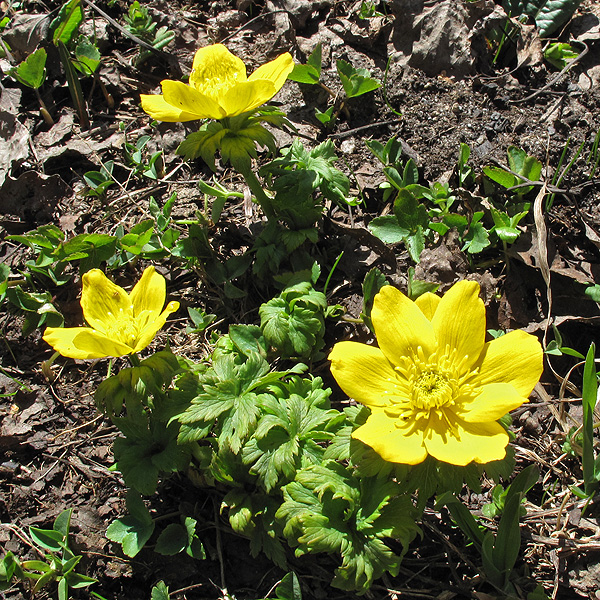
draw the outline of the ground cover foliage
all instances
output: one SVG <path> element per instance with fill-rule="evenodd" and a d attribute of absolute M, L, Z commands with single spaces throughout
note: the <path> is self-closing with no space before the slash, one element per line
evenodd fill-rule
<path fill-rule="evenodd" d="M 434 598 L 597 598 L 600 589 L 596 385 L 593 349 L 600 315 L 598 179 L 600 127 L 600 14 L 596 2 L 475 2 L 246 0 L 186 3 L 71 2 L 65 3 L 1 3 L 0 250 L 0 415 L 0 543 L 5 597 L 178 598 Z M 369 409 L 348 399 L 332 376 L 327 358 L 335 344 L 347 339 L 374 344 L 372 309 L 377 291 L 391 283 L 413 299 L 430 292 L 445 293 L 463 278 L 478 282 L 486 309 L 488 340 L 518 328 L 538 338 L 544 349 L 544 372 L 529 401 L 501 421 L 514 434 L 506 461 L 462 467 L 429 459 L 415 466 L 387 463 L 350 435 L 368 419 Z M 298 65 L 273 100 L 248 117 L 235 115 L 203 124 L 153 121 L 141 108 L 140 95 L 160 94 L 162 80 L 187 80 L 197 48 L 221 42 L 247 65 L 248 73 L 289 51 Z M 82 326 L 82 274 L 98 268 L 128 293 L 143 276 L 166 279 L 164 303 L 176 311 L 140 356 L 83 360 L 60 357 L 42 338 L 47 328 Z"/>

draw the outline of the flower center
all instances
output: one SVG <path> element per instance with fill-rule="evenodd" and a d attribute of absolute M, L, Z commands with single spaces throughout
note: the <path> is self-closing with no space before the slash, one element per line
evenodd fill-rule
<path fill-rule="evenodd" d="M 124 311 L 121 307 L 116 315 L 109 312 L 110 321 L 106 325 L 105 335 L 112 339 L 120 342 L 132 348 L 135 348 L 141 329 L 140 327 L 141 323 L 133 317 L 133 306 L 131 306 L 130 311 Z"/>
<path fill-rule="evenodd" d="M 440 407 L 452 402 L 453 390 L 450 382 L 446 375 L 433 371 L 427 371 L 417 376 L 412 385 L 412 403 L 415 408 L 426 409 Z"/>
<path fill-rule="evenodd" d="M 449 421 L 447 411 L 454 412 L 463 401 L 476 395 L 477 391 L 469 381 L 474 373 L 465 367 L 465 359 L 459 360 L 448 347 L 443 351 L 439 350 L 427 358 L 420 347 L 418 352 L 413 356 L 405 357 L 395 369 L 397 376 L 394 382 L 394 391 L 385 396 L 386 402 L 384 409 L 388 416 L 395 418 L 397 427 L 413 426 L 417 420 L 428 419 L 433 411 L 444 421 Z"/>

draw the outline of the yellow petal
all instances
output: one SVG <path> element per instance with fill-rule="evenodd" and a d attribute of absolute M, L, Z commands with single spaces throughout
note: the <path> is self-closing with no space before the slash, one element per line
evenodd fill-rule
<path fill-rule="evenodd" d="M 83 287 L 81 303 L 85 320 L 94 329 L 102 333 L 107 333 L 109 329 L 113 331 L 115 322 L 121 319 L 123 315 L 133 315 L 130 297 L 125 290 L 108 279 L 100 269 L 93 269 L 82 275 Z"/>
<path fill-rule="evenodd" d="M 392 395 L 397 393 L 395 385 L 398 381 L 396 373 L 380 349 L 368 345 L 350 341 L 336 343 L 330 354 L 331 366 L 331 371 L 338 384 L 347 395 L 357 401 L 370 407 L 384 406 Z"/>
<path fill-rule="evenodd" d="M 503 427 L 494 421 L 485 423 L 468 423 L 457 418 L 446 410 L 446 415 L 450 418 L 451 427 L 435 413 L 431 413 L 428 426 L 425 432 L 424 443 L 428 453 L 438 460 L 463 467 L 473 461 L 479 463 L 486 463 L 504 458 L 509 438 Z"/>
<path fill-rule="evenodd" d="M 479 374 L 476 380 L 478 385 L 486 385 L 490 383 L 510 383 L 524 397 L 528 397 L 534 387 L 539 380 L 543 370 L 543 354 L 541 346 L 536 337 L 520 330 L 515 330 L 493 340 L 485 345 L 484 352 L 481 359 Z"/>
<path fill-rule="evenodd" d="M 130 299 L 133 306 L 133 311 L 134 317 L 138 317 L 143 311 L 148 311 L 151 319 L 156 318 L 160 313 L 163 308 L 166 297 L 166 283 L 164 277 L 155 271 L 155 267 L 151 266 L 145 269 L 143 275 L 134 287 L 130 294 Z"/>
<path fill-rule="evenodd" d="M 294 61 L 290 53 L 284 53 L 275 59 L 261 66 L 251 74 L 248 79 L 249 81 L 262 79 L 271 81 L 275 86 L 275 92 L 279 91 L 285 82 L 288 76 L 294 67 Z"/>
<path fill-rule="evenodd" d="M 466 421 L 472 423 L 477 423 L 495 421 L 499 419 L 508 412 L 517 408 L 527 401 L 527 398 L 522 396 L 511 383 L 492 383 L 484 386 L 480 394 L 470 402 L 462 404 L 460 408 L 460 416 Z"/>
<path fill-rule="evenodd" d="M 277 91 L 272 81 L 262 80 L 255 81 L 248 81 L 237 84 L 226 92 L 220 99 L 220 104 L 227 116 L 235 116 L 248 111 L 254 110 L 272 98 Z"/>
<path fill-rule="evenodd" d="M 478 360 L 484 347 L 486 327 L 485 308 L 483 302 L 478 296 L 480 288 L 476 282 L 463 280 L 456 283 L 442 297 L 433 317 L 432 322 L 438 346 L 441 349 L 448 348 L 456 351 L 455 359 L 459 361 L 465 359 L 464 368 L 470 368 Z"/>
<path fill-rule="evenodd" d="M 138 352 L 147 347 L 154 338 L 156 334 L 164 325 L 168 316 L 179 309 L 179 303 L 175 301 L 170 301 L 162 313 L 155 318 L 149 319 L 142 327 L 135 345 L 134 351 Z"/>
<path fill-rule="evenodd" d="M 375 297 L 371 314 L 372 320 L 378 343 L 385 356 L 392 364 L 397 365 L 403 364 L 405 358 L 417 354 L 417 350 L 420 346 L 427 357 L 435 351 L 436 345 L 433 328 L 431 323 L 416 304 L 394 287 L 389 285 L 383 287 Z"/>
<path fill-rule="evenodd" d="M 168 104 L 162 95 L 140 95 L 142 109 L 151 117 L 156 120 L 166 122 L 183 122 L 200 119 L 198 115 L 186 112 Z"/>
<path fill-rule="evenodd" d="M 216 101 L 195 89 L 179 81 L 163 80 L 161 83 L 165 102 L 170 105 L 186 113 L 194 114 L 196 119 L 207 118 L 220 119 L 226 116 L 224 112 L 219 106 Z"/>
<path fill-rule="evenodd" d="M 242 60 L 234 55 L 222 44 L 214 44 L 200 49 L 196 52 L 191 73 L 189 79 L 190 86 L 216 101 L 220 96 L 237 83 L 246 81 L 246 67 Z"/>
<path fill-rule="evenodd" d="M 423 430 L 413 430 L 406 436 L 403 429 L 398 429 L 395 425 L 395 419 L 390 418 L 380 409 L 374 409 L 364 425 L 353 431 L 352 437 L 361 441 L 372 448 L 385 460 L 396 463 L 409 464 L 419 464 L 427 457 L 427 452 L 423 442 Z"/>
<path fill-rule="evenodd" d="M 426 292 L 420 296 L 415 300 L 416 305 L 420 308 L 424 315 L 431 321 L 439 304 L 442 298 L 430 292 Z"/>
<path fill-rule="evenodd" d="M 92 359 L 108 357 L 117 357 L 126 355 L 131 353 L 133 349 L 125 345 L 110 339 L 99 332 L 92 329 L 83 327 L 75 328 L 58 328 L 48 327 L 45 331 L 43 339 L 63 356 L 76 359 Z"/>

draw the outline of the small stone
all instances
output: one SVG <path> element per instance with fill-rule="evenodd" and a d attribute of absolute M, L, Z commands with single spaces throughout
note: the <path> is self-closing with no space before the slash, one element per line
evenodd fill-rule
<path fill-rule="evenodd" d="M 345 140 L 341 143 L 340 147 L 340 151 L 344 154 L 349 155 L 354 153 L 356 149 L 356 144 L 354 140 Z"/>

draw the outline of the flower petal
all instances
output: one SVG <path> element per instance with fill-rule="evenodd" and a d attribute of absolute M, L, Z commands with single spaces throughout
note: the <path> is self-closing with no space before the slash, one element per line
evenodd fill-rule
<path fill-rule="evenodd" d="M 447 348 L 451 351 L 456 350 L 455 359 L 459 361 L 466 359 L 462 366 L 469 369 L 478 360 L 484 347 L 486 327 L 485 306 L 479 296 L 480 287 L 476 282 L 463 280 L 456 283 L 442 297 L 433 317 L 432 322 L 438 346 L 441 349 Z"/>
<path fill-rule="evenodd" d="M 220 99 L 220 104 L 228 116 L 235 116 L 248 111 L 254 110 L 272 98 L 277 91 L 273 82 L 266 80 L 254 80 L 240 83 L 229 89 Z"/>
<path fill-rule="evenodd" d="M 485 345 L 480 364 L 479 374 L 476 379 L 478 385 L 486 385 L 490 383 L 509 383 L 524 397 L 528 397 L 541 376 L 543 369 L 543 352 L 537 337 L 520 330 L 515 330 L 493 340 Z"/>
<path fill-rule="evenodd" d="M 289 74 L 294 69 L 294 62 L 290 53 L 284 53 L 275 59 L 261 66 L 250 75 L 248 79 L 250 81 L 263 79 L 262 80 L 270 80 L 275 86 L 276 92 L 279 91 L 285 82 Z"/>
<path fill-rule="evenodd" d="M 179 302 L 175 301 L 170 301 L 162 313 L 156 317 L 148 320 L 142 327 L 135 345 L 134 351 L 138 352 L 148 346 L 158 332 L 164 325 L 168 316 L 179 309 Z"/>
<path fill-rule="evenodd" d="M 442 298 L 430 292 L 426 292 L 415 300 L 415 304 L 419 307 L 425 316 L 431 321 L 439 304 Z"/>
<path fill-rule="evenodd" d="M 156 120 L 166 122 L 184 122 L 194 120 L 201 118 L 196 114 L 186 112 L 168 104 L 162 95 L 140 95 L 142 109 L 151 117 Z"/>
<path fill-rule="evenodd" d="M 382 409 L 374 409 L 364 425 L 353 431 L 352 437 L 361 441 L 372 448 L 385 460 L 396 463 L 409 464 L 419 464 L 427 457 L 427 452 L 423 442 L 423 430 L 413 429 L 409 434 L 405 435 L 402 430 L 395 426 L 395 419 L 388 417 Z"/>
<path fill-rule="evenodd" d="M 246 81 L 246 67 L 243 61 L 231 53 L 223 44 L 215 44 L 198 49 L 195 55 L 192 68 L 189 78 L 190 85 L 198 91 L 216 101 L 219 96 L 237 83 Z"/>
<path fill-rule="evenodd" d="M 83 284 L 81 303 L 85 320 L 94 329 L 105 334 L 109 329 L 114 329 L 114 324 L 120 315 L 132 315 L 131 301 L 126 291 L 108 279 L 100 269 L 92 269 L 84 274 L 82 278 Z"/>
<path fill-rule="evenodd" d="M 480 394 L 470 402 L 463 403 L 461 407 L 460 416 L 466 421 L 470 423 L 477 423 L 495 421 L 499 419 L 508 412 L 517 408 L 527 401 L 527 398 L 520 394 L 512 384 L 506 383 L 492 383 L 484 386 Z"/>
<path fill-rule="evenodd" d="M 509 437 L 503 427 L 494 421 L 483 423 L 468 423 L 458 418 L 446 411 L 451 427 L 446 420 L 442 420 L 437 414 L 432 412 L 429 421 L 424 437 L 424 444 L 429 454 L 441 461 L 460 466 L 464 466 L 473 461 L 480 463 L 486 463 L 504 458 Z"/>
<path fill-rule="evenodd" d="M 91 359 L 122 356 L 132 353 L 133 349 L 114 340 L 109 339 L 101 333 L 93 329 L 84 327 L 72 328 L 60 328 L 48 327 L 45 331 L 43 339 L 63 356 L 76 359 Z"/>
<path fill-rule="evenodd" d="M 402 365 L 406 358 L 417 353 L 420 346 L 428 357 L 437 348 L 433 328 L 431 323 L 416 304 L 397 289 L 388 285 L 383 287 L 375 297 L 372 310 L 371 317 L 379 346 L 385 356 L 393 365 Z"/>
<path fill-rule="evenodd" d="M 133 313 L 134 317 L 138 317 L 143 311 L 149 311 L 149 318 L 153 319 L 158 316 L 163 308 L 166 297 L 166 285 L 165 278 L 155 271 L 155 267 L 151 266 L 145 269 L 140 279 L 136 284 L 130 294 L 130 299 L 133 306 Z"/>
<path fill-rule="evenodd" d="M 216 119 L 220 119 L 226 116 L 224 112 L 220 107 L 218 103 L 210 97 L 189 86 L 179 81 L 163 80 L 161 83 L 165 102 L 170 105 L 186 113 L 196 115 L 195 119 L 211 118 Z"/>
<path fill-rule="evenodd" d="M 329 356 L 331 363 L 331 371 L 338 384 L 347 395 L 357 401 L 370 407 L 384 406 L 388 404 L 386 396 L 396 392 L 397 375 L 393 368 L 379 348 L 351 341 L 344 341 L 335 344 Z"/>

